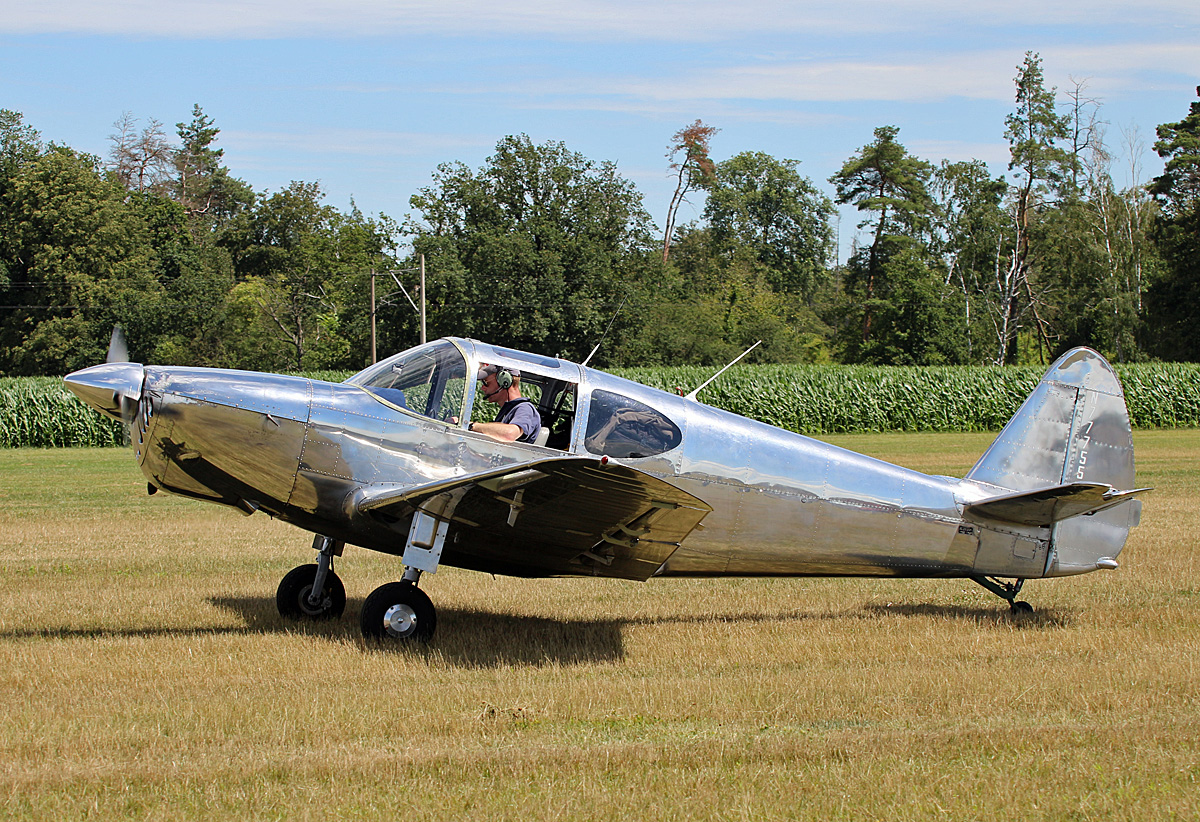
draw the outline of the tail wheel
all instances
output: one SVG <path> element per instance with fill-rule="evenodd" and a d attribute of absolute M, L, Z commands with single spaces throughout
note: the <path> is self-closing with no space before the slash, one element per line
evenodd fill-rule
<path fill-rule="evenodd" d="M 436 610 L 426 594 L 410 582 L 394 582 L 379 587 L 368 596 L 363 605 L 361 613 L 361 629 L 364 637 L 373 640 L 391 640 L 429 642 L 436 628 Z"/>
<path fill-rule="evenodd" d="M 342 616 L 346 603 L 346 594 L 344 586 L 339 577 L 330 570 L 326 577 L 323 591 L 315 604 L 310 599 L 318 566 L 314 564 L 297 566 L 281 580 L 277 590 L 276 602 L 278 611 L 283 618 L 294 619 L 321 620 L 336 619 Z"/>

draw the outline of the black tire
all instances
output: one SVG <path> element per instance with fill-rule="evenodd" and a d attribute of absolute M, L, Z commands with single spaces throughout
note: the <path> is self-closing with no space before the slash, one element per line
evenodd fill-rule
<path fill-rule="evenodd" d="M 1015 601 L 1011 603 L 1011 609 L 1014 614 L 1032 614 L 1034 610 L 1030 603 L 1023 601 Z"/>
<path fill-rule="evenodd" d="M 346 593 L 342 580 L 331 570 L 326 576 L 322 601 L 316 608 L 308 602 L 317 570 L 316 563 L 297 567 L 284 576 L 277 589 L 276 603 L 279 614 L 286 619 L 300 619 L 316 621 L 337 619 L 342 616 L 346 603 Z"/>
<path fill-rule="evenodd" d="M 371 640 L 385 640 L 427 643 L 433 636 L 436 626 L 436 610 L 426 594 L 410 582 L 393 582 L 379 587 L 366 598 L 361 611 L 361 628 L 364 638 Z"/>

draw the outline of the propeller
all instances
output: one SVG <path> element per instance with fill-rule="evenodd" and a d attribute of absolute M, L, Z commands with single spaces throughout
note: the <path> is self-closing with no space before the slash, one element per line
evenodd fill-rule
<path fill-rule="evenodd" d="M 125 362 L 130 362 L 128 347 L 126 337 L 123 330 L 119 324 L 115 324 L 113 328 L 108 348 L 106 359 L 106 363 Z"/>
<path fill-rule="evenodd" d="M 140 382 L 135 395 L 127 391 L 114 390 L 113 399 L 119 410 L 119 416 L 126 428 L 126 439 L 128 440 L 130 427 L 135 420 L 141 395 L 141 387 Z M 112 331 L 105 361 L 109 364 L 130 362 L 127 340 L 124 332 L 120 324 L 115 324 Z"/>

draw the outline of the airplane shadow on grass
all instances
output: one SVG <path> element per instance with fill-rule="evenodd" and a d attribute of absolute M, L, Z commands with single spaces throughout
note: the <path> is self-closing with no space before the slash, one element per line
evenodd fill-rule
<path fill-rule="evenodd" d="M 650 617 L 594 619 L 556 619 L 465 608 L 441 608 L 438 613 L 438 632 L 430 646 L 366 643 L 369 652 L 428 654 L 455 665 L 489 667 L 502 665 L 581 664 L 619 661 L 625 657 L 623 630 L 629 626 L 694 625 L 709 630 L 747 631 L 759 624 L 839 620 L 877 621 L 884 617 L 933 618 L 972 622 L 982 626 L 1006 624 L 1022 630 L 1066 627 L 1072 619 L 1058 610 L 1015 615 L 1000 607 L 974 607 L 925 604 L 866 604 L 859 609 L 825 613 L 795 611 L 755 614 L 682 614 Z M 239 626 L 157 627 L 124 629 L 95 627 L 28 629 L 0 632 L 0 640 L 36 638 L 76 639 L 185 637 L 276 633 L 297 634 L 363 644 L 357 619 L 362 600 L 350 600 L 342 619 L 313 622 L 283 620 L 277 612 L 274 597 L 216 597 L 209 599 L 212 605 L 237 615 L 246 624 Z"/>
<path fill-rule="evenodd" d="M 884 604 L 873 603 L 862 606 L 864 614 L 873 618 L 883 615 L 914 617 L 932 617 L 975 622 L 981 625 L 996 624 L 1006 624 L 1018 629 L 1065 628 L 1073 621 L 1071 615 L 1061 609 L 1040 609 L 1033 612 L 1013 612 L 1003 606 L 970 606 L 942 605 L 927 603 L 908 603 Z"/>
<path fill-rule="evenodd" d="M 1006 608 L 991 606 L 969 607 L 922 604 L 866 605 L 857 610 L 827 613 L 789 612 L 752 614 L 683 614 L 647 617 L 580 620 L 497 613 L 475 608 L 443 608 L 438 610 L 438 631 L 429 647 L 369 643 L 371 651 L 432 653 L 453 664 L 488 667 L 499 665 L 578 664 L 619 661 L 625 657 L 623 630 L 630 626 L 695 625 L 710 630 L 747 631 L 759 624 L 858 619 L 876 621 L 884 616 L 929 617 L 976 623 L 981 626 L 1006 624 L 1022 630 L 1063 627 L 1071 620 L 1057 612 L 1011 614 Z M 214 604 L 238 613 L 247 623 L 247 630 L 291 632 L 362 642 L 357 617 L 362 601 L 349 600 L 343 619 L 327 622 L 291 622 L 280 619 L 273 598 L 228 598 L 212 600 Z"/>

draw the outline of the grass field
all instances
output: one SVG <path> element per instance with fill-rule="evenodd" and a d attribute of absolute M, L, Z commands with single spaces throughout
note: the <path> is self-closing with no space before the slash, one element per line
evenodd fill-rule
<path fill-rule="evenodd" d="M 1200 555 L 1195 524 L 1200 490 L 1200 430 L 1136 433 L 1140 484 L 1157 486 L 1115 572 L 1027 584 L 1023 595 L 1039 612 L 1014 620 L 1001 601 L 969 582 L 889 580 L 524 581 L 445 569 L 423 583 L 439 608 L 439 633 L 428 650 L 377 650 L 358 639 L 357 612 L 366 593 L 399 574 L 396 560 L 351 548 L 337 566 L 351 596 L 344 621 L 313 626 L 285 625 L 275 613 L 274 588 L 289 567 L 312 560 L 306 535 L 282 524 L 160 494 L 149 498 L 128 450 L 0 450 L 0 817 L 7 819 L 460 819 L 1129 819 L 1200 819 Z M 987 434 L 840 436 L 830 441 L 930 472 L 961 475 L 991 439 Z"/>

